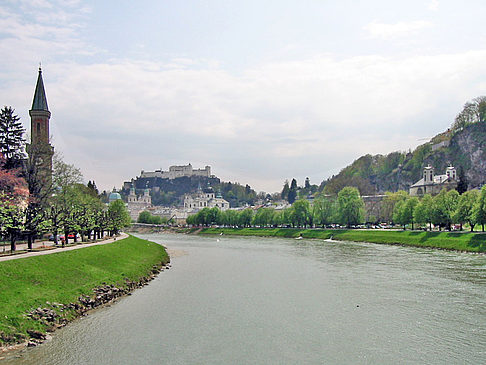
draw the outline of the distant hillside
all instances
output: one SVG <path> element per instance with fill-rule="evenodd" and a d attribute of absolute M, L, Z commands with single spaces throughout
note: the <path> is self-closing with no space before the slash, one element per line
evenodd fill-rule
<path fill-rule="evenodd" d="M 211 186 L 216 192 L 220 192 L 225 200 L 229 202 L 231 207 L 235 207 L 247 204 L 252 204 L 256 201 L 257 194 L 249 185 L 243 186 L 238 183 L 225 182 L 221 182 L 219 178 L 213 176 L 209 177 L 199 176 L 184 176 L 173 179 L 154 177 L 138 177 L 130 182 L 125 182 L 121 193 L 125 198 L 129 193 L 130 188 L 133 184 L 138 195 L 143 194 L 144 188 L 149 188 L 153 205 L 170 206 L 181 204 L 184 194 L 195 192 L 199 187 L 204 188 Z"/>
<path fill-rule="evenodd" d="M 480 121 L 447 131 L 436 136 L 429 142 L 418 147 L 412 152 L 395 152 L 385 155 L 366 155 L 359 158 L 336 175 L 325 181 L 321 185 L 326 193 L 335 194 L 344 186 L 356 186 L 363 195 L 382 193 L 386 191 L 408 190 L 409 186 L 421 178 L 423 167 L 429 164 L 435 168 L 436 173 L 445 173 L 445 169 L 450 163 L 458 170 L 463 168 L 469 184 L 469 188 L 478 186 L 486 182 L 486 121 Z"/>

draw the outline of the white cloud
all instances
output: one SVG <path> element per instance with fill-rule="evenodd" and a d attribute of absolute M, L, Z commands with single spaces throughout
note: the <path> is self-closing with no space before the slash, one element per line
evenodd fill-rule
<path fill-rule="evenodd" d="M 424 29 L 432 27 L 432 22 L 421 20 L 407 22 L 403 21 L 392 24 L 382 23 L 374 21 L 366 25 L 362 28 L 367 32 L 369 37 L 387 40 L 412 36 L 419 34 Z"/>
<path fill-rule="evenodd" d="M 258 190 L 276 191 L 285 179 L 295 177 L 301 182 L 307 175 L 316 184 L 364 153 L 382 153 L 413 148 L 419 138 L 431 136 L 446 129 L 465 101 L 483 93 L 486 82 L 486 50 L 399 58 L 376 55 L 339 57 L 327 54 L 290 61 L 269 62 L 233 73 L 223 69 L 217 60 L 199 59 L 185 55 L 165 62 L 111 59 L 84 64 L 75 57 L 98 51 L 79 36 L 85 9 L 76 1 L 72 1 L 73 13 L 62 7 L 45 8 L 58 20 L 53 25 L 42 21 L 38 13 L 31 14 L 36 21 L 31 23 L 21 14 L 12 13 L 0 27 L 0 51 L 3 55 L 0 79 L 7 85 L 0 89 L 2 103 L 14 106 L 26 125 L 35 84 L 37 61 L 43 61 L 45 87 L 52 115 L 51 122 L 55 146 L 64 153 L 66 160 L 80 167 L 87 179 L 94 180 L 102 189 L 110 189 L 144 170 L 166 168 L 170 165 L 192 162 L 195 167 L 211 164 L 214 173 L 226 180 L 249 183 Z M 372 37 L 387 39 L 414 34 L 430 26 L 429 22 L 387 24 L 374 22 L 365 27 Z M 0 14 L 12 12 L 0 5 Z"/>
<path fill-rule="evenodd" d="M 439 1 L 437 0 L 431 0 L 428 6 L 428 9 L 432 11 L 437 11 L 439 7 Z"/>
<path fill-rule="evenodd" d="M 228 171 L 224 179 L 252 183 L 259 189 L 273 190 L 281 186 L 275 182 L 294 176 L 302 178 L 309 175 L 316 183 L 364 153 L 383 153 L 415 147 L 418 138 L 440 132 L 447 128 L 463 102 L 481 93 L 486 67 L 483 62 L 486 50 L 466 53 L 396 59 L 376 56 L 356 57 L 340 60 L 325 56 L 300 61 L 265 64 L 236 76 L 220 69 L 201 68 L 197 69 L 169 68 L 163 63 L 122 61 L 84 66 L 75 64 L 52 65 L 45 69 L 45 77 L 54 80 L 46 84 L 52 116 L 54 139 L 67 158 L 83 168 L 88 179 L 95 177 L 99 185 L 108 188 L 132 177 L 143 169 L 167 168 L 171 164 L 192 162 L 196 166 L 212 165 L 215 173 Z M 24 91 L 29 103 L 33 85 L 29 85 Z M 186 60 L 180 60 L 183 65 L 192 64 Z"/>

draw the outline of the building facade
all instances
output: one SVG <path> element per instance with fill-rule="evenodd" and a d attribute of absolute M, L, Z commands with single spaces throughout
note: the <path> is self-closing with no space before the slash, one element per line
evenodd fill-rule
<path fill-rule="evenodd" d="M 411 196 L 421 196 L 425 194 L 435 195 L 439 193 L 443 189 L 449 190 L 456 189 L 458 184 L 458 179 L 456 169 L 452 166 L 447 167 L 444 175 L 435 175 L 434 168 L 430 166 L 425 167 L 423 171 L 422 179 L 421 179 L 411 186 L 409 192 Z"/>
<path fill-rule="evenodd" d="M 196 212 L 204 208 L 218 208 L 222 211 L 229 209 L 229 202 L 222 198 L 221 193 L 215 194 L 214 190 L 210 187 L 203 190 L 199 185 L 197 192 L 193 194 L 186 194 L 184 197 L 184 210 L 188 212 Z"/>
<path fill-rule="evenodd" d="M 140 213 L 152 207 L 150 193 L 150 189 L 146 188 L 144 191 L 143 195 L 139 196 L 136 195 L 134 186 L 132 187 L 129 194 L 127 198 L 127 208 L 129 212 L 131 219 L 135 221 L 137 220 Z"/>
<path fill-rule="evenodd" d="M 204 169 L 194 169 L 190 163 L 188 165 L 174 166 L 170 166 L 168 171 L 159 170 L 151 171 L 141 171 L 140 178 L 157 178 L 170 179 L 170 180 L 185 176 L 188 177 L 194 176 L 211 177 L 211 167 L 206 165 Z"/>

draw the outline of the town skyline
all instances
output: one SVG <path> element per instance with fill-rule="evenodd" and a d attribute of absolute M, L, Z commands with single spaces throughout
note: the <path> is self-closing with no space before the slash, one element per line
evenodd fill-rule
<path fill-rule="evenodd" d="M 257 191 L 275 192 L 281 190 L 284 180 L 295 177 L 301 185 L 307 175 L 315 185 L 336 173 L 361 155 L 412 149 L 450 126 L 465 102 L 482 94 L 485 87 L 486 32 L 480 28 L 481 2 L 472 1 L 463 6 L 448 1 L 412 2 L 402 5 L 373 1 L 366 7 L 347 8 L 352 4 L 286 3 L 279 6 L 270 3 L 259 6 L 256 2 L 219 4 L 214 2 L 182 2 L 177 5 L 152 2 L 137 7 L 127 4 L 72 1 L 64 2 L 38 0 L 3 3 L 0 12 L 6 20 L 0 28 L 0 46 L 5 56 L 0 75 L 2 104 L 13 106 L 27 130 L 38 65 L 41 60 L 47 97 L 52 115 L 51 124 L 54 148 L 63 153 L 66 161 L 79 167 L 87 180 L 95 180 L 100 189 L 108 191 L 144 171 L 191 163 L 196 167 L 211 166 L 215 174 L 223 180 L 249 184 Z"/>

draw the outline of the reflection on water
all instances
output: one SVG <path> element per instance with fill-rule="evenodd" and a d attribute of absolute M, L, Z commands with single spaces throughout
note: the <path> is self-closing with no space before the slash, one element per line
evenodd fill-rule
<path fill-rule="evenodd" d="M 146 237 L 163 244 L 174 252 L 172 269 L 163 273 L 148 286 L 108 308 L 101 309 L 57 332 L 52 340 L 39 347 L 22 352 L 20 358 L 6 360 L 5 364 L 226 364 L 377 363 L 485 363 L 486 319 L 486 256 L 433 250 L 361 243 L 242 237 L 210 237 L 165 234 Z"/>

